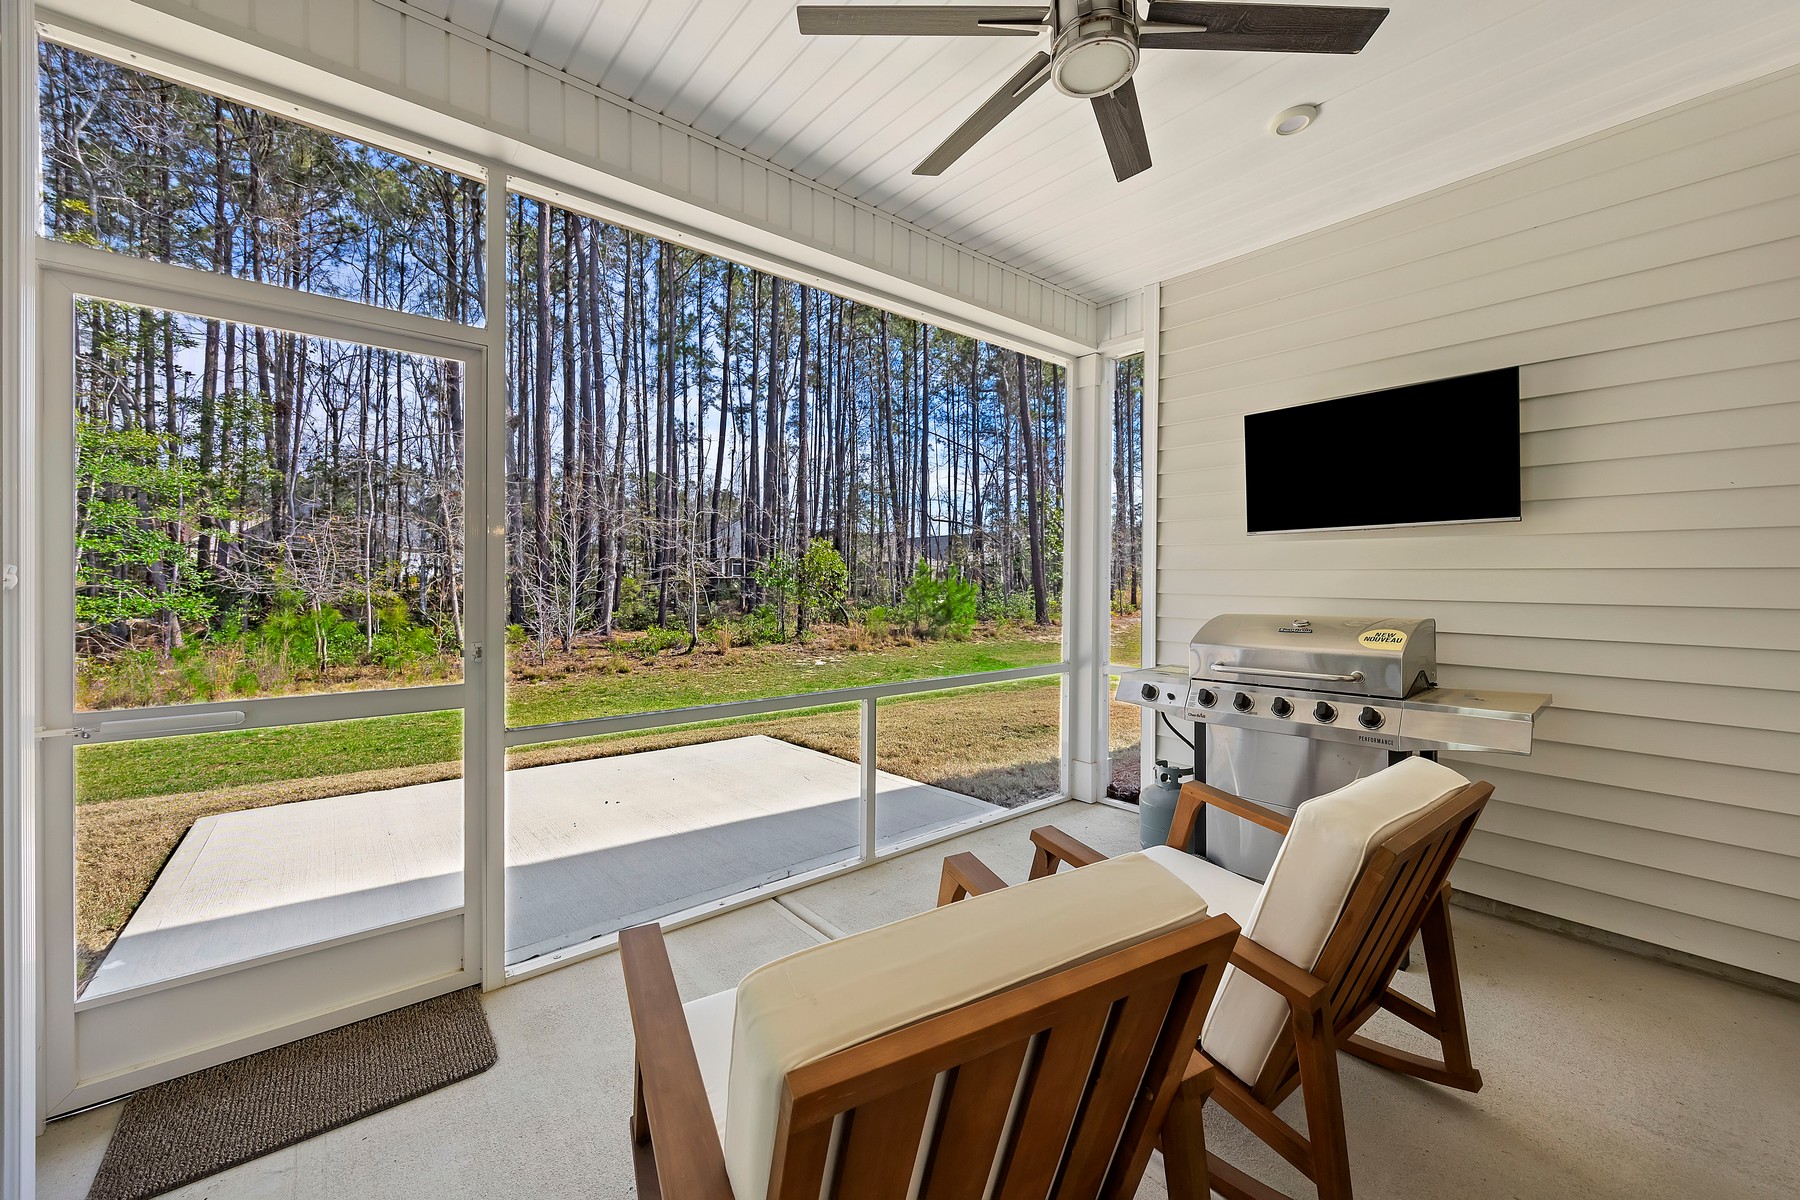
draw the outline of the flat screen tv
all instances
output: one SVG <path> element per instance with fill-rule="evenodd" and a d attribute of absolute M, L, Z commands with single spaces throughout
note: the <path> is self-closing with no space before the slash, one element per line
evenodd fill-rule
<path fill-rule="evenodd" d="M 1248 533 L 1260 534 L 1520 520 L 1520 474 L 1519 369 L 1514 367 L 1247 415 L 1244 420 Z"/>

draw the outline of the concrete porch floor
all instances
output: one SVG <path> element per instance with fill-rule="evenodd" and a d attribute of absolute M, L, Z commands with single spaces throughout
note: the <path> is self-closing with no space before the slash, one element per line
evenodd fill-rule
<path fill-rule="evenodd" d="M 1458 909 L 1456 931 L 1476 1058 L 1487 1084 L 1477 1095 L 1449 1092 L 1340 1056 L 1356 1192 L 1366 1200 L 1515 1200 L 1535 1198 L 1792 1197 L 1800 1174 L 1800 1004 L 1729 983 Z M 487 1073 L 175 1192 L 183 1200 L 306 1200 L 343 1197 L 438 1200 L 444 1197 L 623 1198 L 633 1194 L 626 1144 L 631 1042 L 617 956 L 609 953 L 504 989 L 484 998 L 501 1057 Z M 1017 821 L 1001 821 L 950 841 L 675 931 L 669 943 L 682 995 L 689 999 L 735 985 L 750 968 L 807 945 L 920 911 L 934 902 L 941 858 L 972 849 L 1010 881 L 1022 880 L 1029 863 L 1028 827 L 1052 820 L 1110 854 L 1135 847 L 1135 816 L 1114 809 L 1070 803 Z M 115 1104 L 54 1123 L 39 1142 L 40 1197 L 80 1200 L 94 1174 L 120 1106 Z M 1210 1148 L 1298 1197 L 1314 1195 L 1305 1182 L 1226 1117 L 1208 1111 Z M 1402 1046 L 1426 1047 L 1391 1020 L 1374 1031 Z M 1160 1166 L 1155 1163 L 1138 1200 L 1163 1200 Z M 1424 999 L 1424 971 L 1414 968 L 1398 986 Z M 1282 1114 L 1303 1125 L 1297 1096 Z"/>
<path fill-rule="evenodd" d="M 860 836 L 861 767 L 852 762 L 767 736 L 755 735 L 646 752 L 520 769 L 508 773 L 508 964 L 854 856 Z M 463 784 L 456 780 L 246 810 L 202 818 L 184 838 L 82 993 L 91 999 L 454 909 L 462 903 Z M 983 800 L 878 771 L 876 825 L 880 844 L 924 834 L 993 811 Z"/>

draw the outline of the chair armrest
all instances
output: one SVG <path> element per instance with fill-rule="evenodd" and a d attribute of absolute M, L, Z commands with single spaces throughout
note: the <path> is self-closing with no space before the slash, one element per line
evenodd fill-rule
<path fill-rule="evenodd" d="M 1285 836 L 1291 826 L 1291 819 L 1268 807 L 1197 781 L 1189 781 L 1181 790 L 1166 845 L 1185 850 L 1191 844 L 1201 808 L 1210 806 L 1243 818 Z"/>
<path fill-rule="evenodd" d="M 721 1146 L 660 927 L 654 924 L 626 929 L 619 936 L 619 949 L 635 1043 L 637 1100 L 634 1106 L 633 1141 L 648 1152 L 664 1200 L 733 1200 Z M 659 1144 L 665 1151 L 659 1158 L 654 1151 Z"/>
<path fill-rule="evenodd" d="M 1054 873 L 1063 862 L 1074 867 L 1088 866 L 1104 860 L 1107 856 L 1081 842 L 1055 826 L 1044 826 L 1031 831 L 1030 837 L 1036 848 L 1029 878 L 1034 880 Z"/>
<path fill-rule="evenodd" d="M 1273 990 L 1293 1005 L 1308 1011 L 1319 1008 L 1326 1002 L 1327 982 L 1244 936 L 1240 934 L 1232 950 L 1229 963 Z"/>
<path fill-rule="evenodd" d="M 979 895 L 1005 888 L 1007 883 L 971 852 L 963 852 L 944 858 L 938 902 L 940 907 L 973 895 Z"/>

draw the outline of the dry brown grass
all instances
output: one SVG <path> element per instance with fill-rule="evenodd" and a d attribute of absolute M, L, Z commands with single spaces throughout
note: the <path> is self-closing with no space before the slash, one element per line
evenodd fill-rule
<path fill-rule="evenodd" d="M 77 943 L 83 978 L 106 951 L 193 823 L 206 816 L 324 797 L 374 791 L 459 777 L 461 764 L 450 762 L 242 786 L 203 792 L 84 804 L 77 807 Z M 1059 689 L 1053 684 L 978 689 L 890 701 L 879 706 L 880 769 L 1010 808 L 1058 789 Z M 509 769 L 621 755 L 749 735 L 771 736 L 854 762 L 859 759 L 860 717 L 855 706 L 749 722 L 667 730 L 596 740 L 524 748 L 508 755 Z M 1137 744 L 1138 709 L 1113 704 L 1111 741 L 1115 751 Z"/>

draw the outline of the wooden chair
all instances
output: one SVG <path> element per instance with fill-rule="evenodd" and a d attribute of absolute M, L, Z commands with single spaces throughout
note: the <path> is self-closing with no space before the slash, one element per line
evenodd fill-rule
<path fill-rule="evenodd" d="M 1172 1198 L 1208 1200 L 1202 1112 L 1213 1071 L 1192 1051 L 1239 929 L 1229 917 L 1209 917 L 1203 903 L 1159 867 L 1129 866 L 1077 895 L 1060 887 L 1088 871 L 1008 889 L 970 855 L 947 861 L 940 909 L 790 956 L 751 973 L 735 991 L 681 1005 L 659 926 L 636 927 L 621 934 L 620 950 L 636 1044 L 636 1093 L 631 1130 L 639 1196 L 646 1200 L 1131 1200 L 1160 1137 Z M 918 979 L 926 1009 L 965 986 L 956 978 L 988 958 L 1015 960 L 993 969 L 1028 976 L 790 1066 L 809 1052 L 788 1043 L 815 1023 L 856 1015 L 842 1011 L 870 975 L 864 995 L 877 1025 L 908 1009 L 890 993 Z M 1092 912 L 1121 886 L 1138 897 L 1123 908 L 1177 903 L 1176 913 L 1123 920 L 1115 931 Z M 1064 946 L 1044 912 L 1061 915 L 1075 945 Z"/>
<path fill-rule="evenodd" d="M 1283 859 L 1298 848 L 1288 818 L 1260 805 L 1195 782 L 1184 786 L 1166 846 L 1146 853 L 1179 856 L 1193 886 L 1207 896 L 1212 912 L 1226 911 L 1243 925 L 1227 977 L 1202 1032 L 1201 1051 L 1216 1075 L 1209 1097 L 1314 1182 L 1321 1200 L 1349 1200 L 1351 1180 L 1335 1053 L 1340 1049 L 1383 1067 L 1462 1090 L 1479 1091 L 1482 1077 L 1472 1064 L 1450 925 L 1448 874 L 1493 789 L 1421 759 L 1409 759 L 1351 788 L 1405 769 L 1422 795 L 1441 794 L 1398 822 L 1388 821 L 1348 878 L 1354 879 L 1319 927 L 1330 933 L 1310 942 L 1317 954 L 1285 954 L 1258 940 L 1283 863 L 1279 857 L 1265 888 L 1185 852 L 1204 807 L 1211 805 L 1284 834 Z M 1437 1061 L 1360 1037 L 1358 1029 L 1383 1008 L 1438 1040 L 1443 1054 Z M 1063 862 L 1081 868 L 1105 857 L 1053 826 L 1034 830 L 1033 879 L 1052 875 Z M 1427 1009 L 1389 986 L 1415 936 L 1422 933 L 1433 1002 Z M 1281 1200 L 1281 1193 L 1215 1156 L 1208 1156 L 1212 1188 L 1232 1200 Z M 1266 1055 L 1257 1036 L 1240 1036 L 1260 990 L 1235 976 L 1238 971 L 1274 994 L 1287 1019 L 1271 1029 Z M 1310 1138 L 1293 1128 L 1274 1111 L 1298 1087 L 1302 1090 Z M 1352 791 L 1346 789 L 1303 806 L 1293 825 L 1328 815 L 1316 809 Z M 1281 935 L 1294 945 L 1291 928 Z"/>

